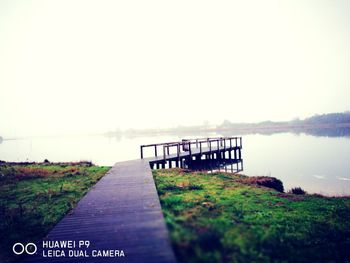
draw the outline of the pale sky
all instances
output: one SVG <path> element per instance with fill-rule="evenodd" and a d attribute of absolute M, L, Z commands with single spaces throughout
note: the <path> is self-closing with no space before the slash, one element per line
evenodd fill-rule
<path fill-rule="evenodd" d="M 350 1 L 301 0 L 251 1 L 164 1 L 116 1 L 59 0 L 55 1 L 0 0 L 0 135 L 9 136 L 97 132 L 123 128 L 170 127 L 180 125 L 197 125 L 206 120 L 213 124 L 221 123 L 225 119 L 235 122 L 247 122 L 269 120 L 287 120 L 297 117 L 303 118 L 318 113 L 350 111 Z"/>

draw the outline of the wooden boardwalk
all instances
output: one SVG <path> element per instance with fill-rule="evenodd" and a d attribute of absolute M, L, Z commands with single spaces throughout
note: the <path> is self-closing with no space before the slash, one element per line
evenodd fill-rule
<path fill-rule="evenodd" d="M 75 209 L 58 223 L 48 235 L 47 240 L 87 240 L 91 242 L 88 251 L 89 255 L 94 250 L 123 250 L 125 257 L 105 258 L 89 257 L 79 258 L 59 257 L 43 258 L 40 243 L 37 254 L 26 258 L 24 262 L 176 262 L 170 243 L 158 196 L 148 160 L 135 160 L 118 163 L 82 198 Z"/>

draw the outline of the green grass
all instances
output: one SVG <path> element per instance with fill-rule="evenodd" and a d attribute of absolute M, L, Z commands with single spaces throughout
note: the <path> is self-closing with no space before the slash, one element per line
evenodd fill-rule
<path fill-rule="evenodd" d="M 274 190 L 249 183 L 245 176 L 240 175 L 192 173 L 177 169 L 153 171 L 163 211 L 177 258 L 179 262 L 350 262 L 350 198 L 335 198 L 312 195 L 297 195 L 281 193 Z"/>
<path fill-rule="evenodd" d="M 70 210 L 74 207 L 77 203 L 86 193 L 109 169 L 109 167 L 99 167 L 86 163 L 56 164 L 38 164 L 20 165 L 10 164 L 0 165 L 0 262 L 11 262 L 15 260 L 14 254 L 12 252 L 12 245 L 17 242 L 25 243 L 37 241 L 44 237 L 55 224 Z"/>

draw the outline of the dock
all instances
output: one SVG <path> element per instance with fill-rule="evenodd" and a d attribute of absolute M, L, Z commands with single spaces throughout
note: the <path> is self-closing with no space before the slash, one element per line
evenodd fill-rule
<path fill-rule="evenodd" d="M 192 169 L 191 168 L 201 162 L 210 161 L 219 161 L 223 164 L 235 164 L 237 172 L 243 170 L 243 163 L 241 151 L 242 149 L 242 137 L 219 137 L 217 138 L 200 138 L 189 140 L 185 139 L 181 141 L 177 142 L 159 143 L 155 144 L 141 145 L 140 150 L 141 159 L 145 158 L 145 151 L 150 148 L 152 151 L 151 157 L 147 157 L 146 160 L 149 162 L 152 169 L 164 169 L 176 167 Z"/>

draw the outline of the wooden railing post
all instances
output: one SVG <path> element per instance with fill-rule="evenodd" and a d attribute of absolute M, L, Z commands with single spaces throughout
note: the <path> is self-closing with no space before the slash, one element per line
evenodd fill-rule
<path fill-rule="evenodd" d="M 155 149 L 155 157 L 157 157 L 157 145 L 154 145 Z"/>
<path fill-rule="evenodd" d="M 166 153 L 165 149 L 166 145 L 163 145 L 163 158 L 165 163 L 166 157 Z"/>
<path fill-rule="evenodd" d="M 143 146 L 141 144 L 140 149 L 141 155 L 141 159 L 143 159 Z"/>

